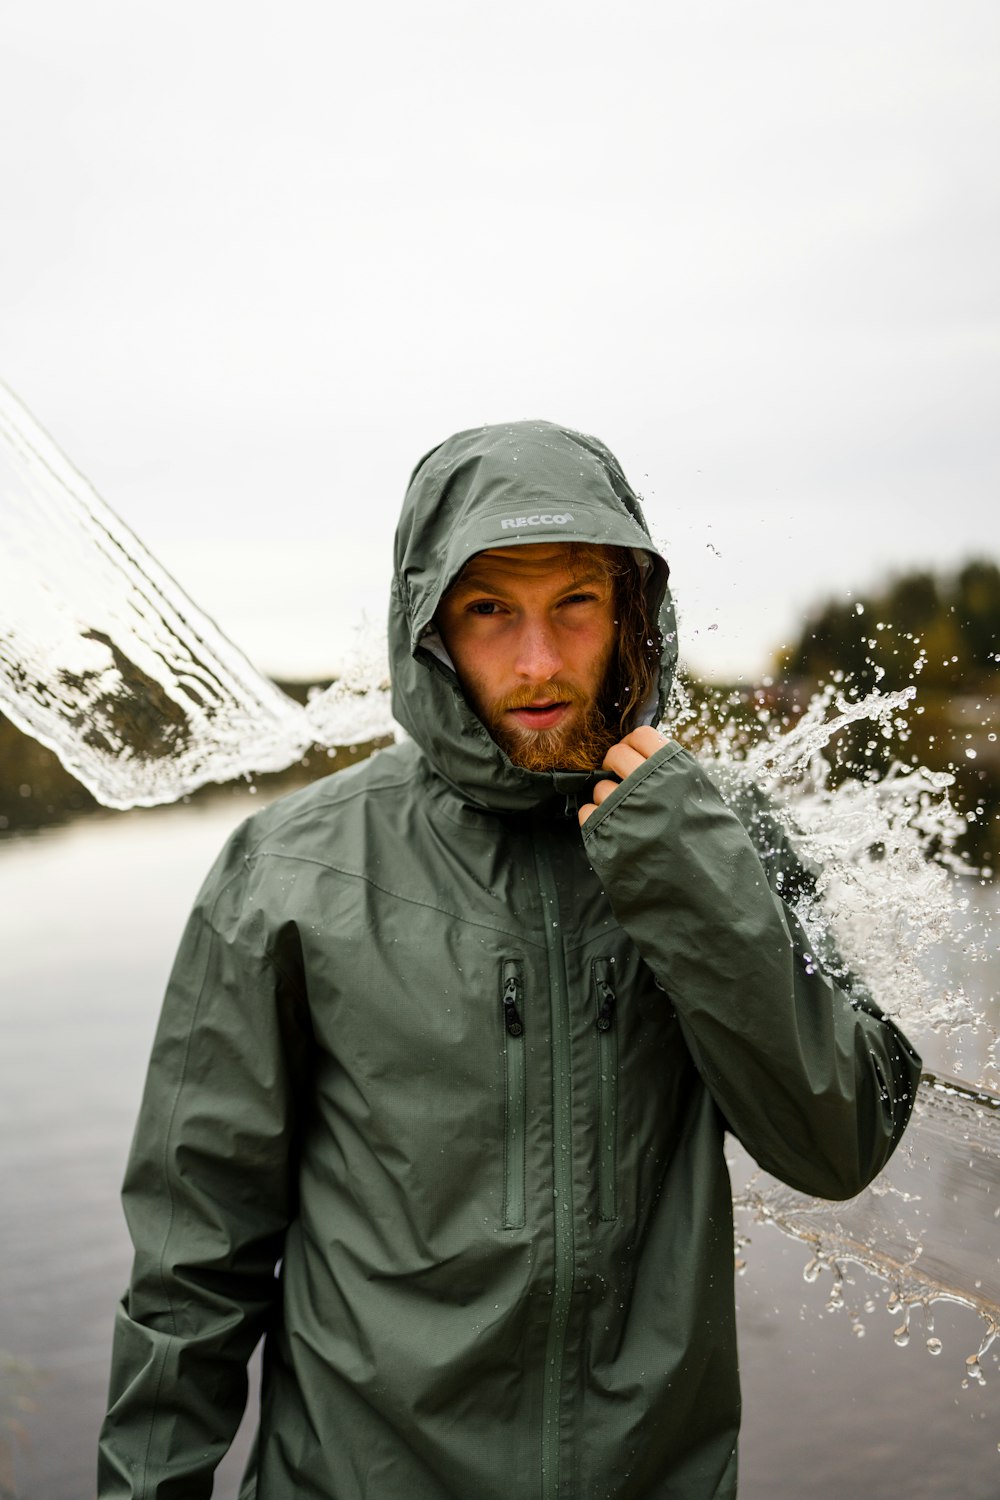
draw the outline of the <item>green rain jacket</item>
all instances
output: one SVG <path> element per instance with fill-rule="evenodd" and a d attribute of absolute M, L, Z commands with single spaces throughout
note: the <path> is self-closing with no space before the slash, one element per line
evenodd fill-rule
<path fill-rule="evenodd" d="M 110 1407 L 102 1437 L 101 1500 L 200 1500 L 245 1408 L 247 1358 L 266 1334 L 258 1453 L 242 1494 L 262 1500 L 699 1500 L 734 1495 L 739 1410 L 731 1205 L 722 1134 L 731 1129 L 762 1167 L 804 1192 L 838 1198 L 856 1194 L 885 1164 L 909 1115 L 920 1064 L 899 1031 L 863 996 L 846 994 L 820 969 L 794 916 L 774 893 L 796 874 L 771 839 L 764 860 L 697 760 L 670 742 L 623 782 L 580 830 L 575 811 L 594 778 L 514 768 L 467 705 L 431 623 L 443 591 L 469 556 L 494 544 L 593 541 L 641 550 L 664 641 L 656 721 L 675 666 L 675 627 L 662 562 L 615 458 L 597 441 L 542 422 L 463 432 L 428 455 L 413 475 L 398 532 L 389 634 L 396 716 L 411 738 L 260 812 L 233 836 L 204 885 L 180 946 L 157 1036 L 123 1195 L 137 1258 L 117 1322 Z"/>

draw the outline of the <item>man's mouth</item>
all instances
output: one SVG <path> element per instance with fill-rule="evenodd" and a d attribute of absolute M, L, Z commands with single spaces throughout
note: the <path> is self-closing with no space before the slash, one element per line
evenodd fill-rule
<path fill-rule="evenodd" d="M 541 730 L 553 728 L 560 723 L 569 710 L 571 705 L 566 700 L 556 700 L 542 703 L 526 705 L 507 711 L 521 728 Z"/>

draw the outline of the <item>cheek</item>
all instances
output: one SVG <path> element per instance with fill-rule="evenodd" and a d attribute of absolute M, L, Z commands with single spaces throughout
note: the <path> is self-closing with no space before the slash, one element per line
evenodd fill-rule
<path fill-rule="evenodd" d="M 478 675 L 477 668 L 482 656 L 482 648 L 476 637 L 477 633 L 473 625 L 462 618 L 458 622 L 446 623 L 442 622 L 440 629 L 441 637 L 455 670 L 464 683 L 471 680 Z"/>
<path fill-rule="evenodd" d="M 614 644 L 614 633 L 609 623 L 598 621 L 574 634 L 572 645 L 572 654 L 577 671 L 584 677 L 597 682 L 602 680 L 612 655 Z"/>
<path fill-rule="evenodd" d="M 501 681 L 492 660 L 492 653 L 484 650 L 481 641 L 472 649 L 468 649 L 468 642 L 459 642 L 449 652 L 461 685 L 467 699 L 478 712 L 487 707 L 507 690 Z"/>

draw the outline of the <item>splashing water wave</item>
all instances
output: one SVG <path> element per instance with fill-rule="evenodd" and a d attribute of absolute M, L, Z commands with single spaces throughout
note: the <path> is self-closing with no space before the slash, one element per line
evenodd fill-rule
<path fill-rule="evenodd" d="M 311 745 L 352 745 L 392 734 L 384 643 L 366 644 L 331 686 L 302 708 L 261 675 L 184 593 L 92 489 L 11 393 L 0 384 L 0 546 L 6 562 L 0 598 L 0 705 L 18 726 L 50 747 L 103 804 L 118 808 L 174 801 L 205 782 L 287 767 Z M 828 687 L 785 734 L 773 726 L 748 750 L 722 715 L 713 728 L 715 767 L 724 796 L 762 809 L 757 834 L 789 839 L 813 875 L 793 901 L 821 961 L 858 979 L 909 1032 L 981 1032 L 987 1023 L 960 984 L 928 978 L 927 956 L 943 944 L 958 945 L 971 963 L 992 956 L 987 931 L 968 914 L 968 871 L 952 851 L 963 824 L 948 799 L 952 777 L 897 763 L 880 779 L 849 779 L 832 788 L 824 749 L 851 724 L 866 721 L 887 740 L 902 732 L 914 688 L 854 700 Z M 807 1278 L 830 1272 L 832 1304 L 842 1303 L 847 1266 L 862 1265 L 888 1283 L 890 1308 L 900 1315 L 897 1342 L 908 1337 L 909 1309 L 944 1299 L 972 1308 L 986 1321 L 985 1339 L 969 1363 L 967 1379 L 982 1379 L 980 1359 L 1000 1328 L 1000 1264 L 996 1252 L 1000 1196 L 1000 1099 L 991 1089 L 997 1039 L 990 1035 L 985 1078 L 972 1085 L 925 1079 L 904 1145 L 877 1183 L 846 1205 L 807 1199 L 757 1172 L 736 1197 L 744 1216 L 775 1225 L 811 1246 Z M 682 732 L 695 715 L 682 680 L 667 714 L 671 733 Z"/>
<path fill-rule="evenodd" d="M 738 1257 L 749 1243 L 752 1224 L 772 1225 L 810 1247 L 804 1275 L 810 1284 L 829 1277 L 827 1309 L 847 1308 L 857 1335 L 865 1328 L 850 1300 L 851 1267 L 875 1274 L 885 1285 L 885 1307 L 894 1316 L 896 1344 L 909 1343 L 914 1311 L 919 1309 L 928 1352 L 942 1352 L 933 1329 L 933 1305 L 951 1302 L 973 1310 L 982 1320 L 982 1335 L 962 1366 L 963 1386 L 984 1381 L 982 1361 L 1000 1333 L 1000 1093 L 995 1092 L 998 1038 L 980 1003 L 949 975 L 967 975 L 996 958 L 995 928 L 968 899 L 977 874 L 954 851 L 966 824 L 948 799 L 953 776 L 895 762 L 882 778 L 848 779 L 832 789 L 830 761 L 821 754 L 851 725 L 866 720 L 889 740 L 903 733 L 914 688 L 851 700 L 831 686 L 817 693 L 793 729 L 783 734 L 771 724 L 761 742 L 745 750 L 740 727 L 720 713 L 711 736 L 721 790 L 738 811 L 763 804 L 757 844 L 787 837 L 814 877 L 790 902 L 828 969 L 863 985 L 912 1036 L 978 1037 L 985 1060 L 982 1077 L 972 1083 L 925 1072 L 903 1144 L 875 1183 L 849 1202 L 829 1202 L 799 1194 L 735 1156 Z M 698 717 L 682 684 L 674 708 L 683 724 Z"/>
<path fill-rule="evenodd" d="M 329 689 L 302 708 L 259 673 L 161 567 L 76 470 L 11 392 L 0 384 L 0 551 L 5 561 L 0 603 L 0 705 L 16 725 L 55 751 L 65 766 L 106 805 L 117 808 L 171 802 L 206 782 L 288 767 L 313 743 L 332 746 L 362 742 L 391 732 L 386 671 L 377 669 L 364 651 Z"/>

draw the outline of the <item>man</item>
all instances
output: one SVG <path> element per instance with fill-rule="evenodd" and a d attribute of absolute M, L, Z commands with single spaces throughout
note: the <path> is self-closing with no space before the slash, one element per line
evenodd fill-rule
<path fill-rule="evenodd" d="M 747 832 L 695 760 L 656 731 L 677 656 L 666 570 L 616 460 L 598 441 L 542 422 L 462 432 L 429 454 L 413 474 L 397 536 L 390 634 L 395 715 L 410 737 L 366 763 L 274 804 L 236 832 L 204 886 L 180 949 L 161 1020 L 124 1193 L 137 1259 L 117 1327 L 110 1407 L 102 1439 L 101 1497 L 188 1500 L 204 1497 L 245 1405 L 247 1357 L 266 1334 L 258 1453 L 242 1493 L 266 1500 L 706 1500 L 735 1494 L 738 1411 L 731 1207 L 722 1136 L 730 1128 L 763 1166 L 807 1193 L 849 1197 L 881 1169 L 910 1112 L 920 1064 L 905 1040 L 862 993 L 847 994 L 823 973 L 793 915 L 774 894 Z M 787 892 L 804 878 L 772 828 L 765 855 L 772 883 Z"/>

